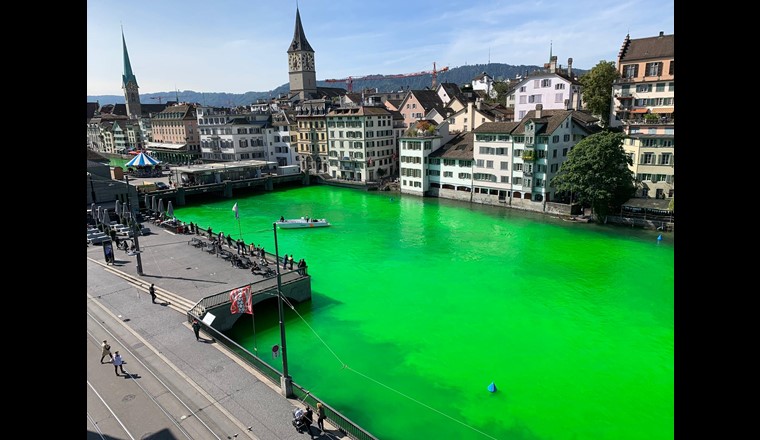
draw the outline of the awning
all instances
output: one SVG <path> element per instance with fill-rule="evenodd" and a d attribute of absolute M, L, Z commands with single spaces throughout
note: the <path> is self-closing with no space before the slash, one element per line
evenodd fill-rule
<path fill-rule="evenodd" d="M 636 114 L 639 113 L 641 114 L 646 113 L 647 113 L 648 108 L 634 108 L 636 109 L 632 109 L 628 112 Z"/>
<path fill-rule="evenodd" d="M 661 107 L 659 108 L 654 108 L 650 111 L 653 113 L 667 113 L 667 114 L 675 112 L 674 111 L 674 107 Z"/>
<path fill-rule="evenodd" d="M 186 143 L 169 143 L 147 142 L 147 148 L 159 149 L 178 150 L 185 149 L 187 145 Z"/>

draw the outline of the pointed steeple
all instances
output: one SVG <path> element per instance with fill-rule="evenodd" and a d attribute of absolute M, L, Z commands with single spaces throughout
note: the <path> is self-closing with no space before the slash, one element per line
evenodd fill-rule
<path fill-rule="evenodd" d="M 288 52 L 303 51 L 307 51 L 314 52 L 308 41 L 305 36 L 300 17 L 300 13 L 297 7 L 294 35 L 293 39 Z"/>
<path fill-rule="evenodd" d="M 124 67 L 123 76 L 123 81 L 122 85 L 125 86 L 130 82 L 134 82 L 135 85 L 137 85 L 137 81 L 135 76 L 132 71 L 124 35 L 122 27 L 123 52 L 123 63 Z"/>

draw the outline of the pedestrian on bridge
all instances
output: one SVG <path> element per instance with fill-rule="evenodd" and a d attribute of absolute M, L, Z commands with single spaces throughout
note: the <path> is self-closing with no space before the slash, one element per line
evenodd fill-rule
<path fill-rule="evenodd" d="M 102 343 L 101 346 L 102 350 L 101 354 L 102 354 L 100 362 L 103 363 L 103 359 L 107 356 L 109 356 L 113 361 L 113 356 L 110 351 L 110 346 L 105 339 Z"/>
<path fill-rule="evenodd" d="M 156 302 L 156 296 L 154 284 L 153 283 L 150 285 L 149 292 L 150 294 L 152 299 L 152 303 L 155 304 Z"/>

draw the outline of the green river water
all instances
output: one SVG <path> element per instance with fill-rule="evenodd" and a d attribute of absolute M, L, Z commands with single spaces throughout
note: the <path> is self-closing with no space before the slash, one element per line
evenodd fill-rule
<path fill-rule="evenodd" d="M 238 202 L 243 239 L 275 253 L 272 222 L 279 218 L 317 217 L 329 219 L 331 228 L 277 231 L 279 253 L 306 259 L 312 279 L 313 299 L 286 311 L 286 335 L 289 375 L 298 383 L 380 439 L 429 438 L 539 440 L 604 439 L 674 439 L 674 238 L 672 232 L 657 241 L 658 232 L 616 226 L 572 223 L 537 214 L 439 199 L 312 185 L 223 200 L 193 201 L 193 206 L 174 207 L 177 218 L 238 236 L 238 224 L 231 207 Z M 228 335 L 243 345 L 260 351 L 269 364 L 282 371 L 281 358 L 271 358 L 271 346 L 280 343 L 276 300 L 254 307 L 256 333 L 247 314 L 242 317 Z M 487 391 L 493 381 L 498 391 Z"/>

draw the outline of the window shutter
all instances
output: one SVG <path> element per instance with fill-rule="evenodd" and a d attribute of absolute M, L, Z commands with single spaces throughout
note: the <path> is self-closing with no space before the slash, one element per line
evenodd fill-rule
<path fill-rule="evenodd" d="M 634 74 L 633 76 L 634 78 L 638 77 L 638 72 L 639 66 L 637 63 L 634 67 Z"/>
<path fill-rule="evenodd" d="M 658 71 L 657 76 L 661 76 L 663 71 L 663 62 L 658 62 Z"/>

